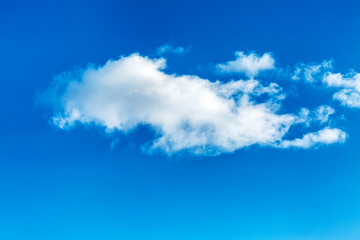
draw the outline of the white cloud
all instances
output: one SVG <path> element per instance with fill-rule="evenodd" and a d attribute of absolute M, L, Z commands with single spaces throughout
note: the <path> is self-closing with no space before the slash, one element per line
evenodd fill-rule
<path fill-rule="evenodd" d="M 278 147 L 283 148 L 288 148 L 292 147 L 299 148 L 309 148 L 315 146 L 313 145 L 322 144 L 330 144 L 334 143 L 343 142 L 347 139 L 347 134 L 341 130 L 336 128 L 325 128 L 317 132 L 305 134 L 302 138 L 298 138 L 293 140 L 285 140 L 278 145 Z"/>
<path fill-rule="evenodd" d="M 328 121 L 329 120 L 329 116 L 335 113 L 335 110 L 329 106 L 325 105 L 322 105 L 317 108 L 315 112 L 316 117 L 317 118 L 315 119 L 320 121 L 320 123 L 324 123 Z"/>
<path fill-rule="evenodd" d="M 301 108 L 298 114 L 297 121 L 296 119 L 297 123 L 301 123 L 307 125 L 305 126 L 309 126 L 312 119 L 311 119 L 310 115 L 310 111 L 306 108 Z"/>
<path fill-rule="evenodd" d="M 166 53 L 174 53 L 178 55 L 181 55 L 186 53 L 190 50 L 190 46 L 186 48 L 180 46 L 176 47 L 173 46 L 169 44 L 164 44 L 156 49 L 157 56 L 158 55 L 162 55 Z"/>
<path fill-rule="evenodd" d="M 252 79 L 248 79 L 250 80 L 235 80 L 237 81 L 232 80 L 225 84 L 220 82 L 217 82 L 219 93 L 220 93 L 227 97 L 231 97 L 232 95 L 237 94 L 241 92 L 245 94 L 250 94 L 254 96 L 258 96 L 263 94 L 267 94 L 272 97 L 276 98 L 280 100 L 285 98 L 285 96 L 281 88 L 278 84 L 274 83 L 270 83 L 269 86 L 263 86 L 259 81 Z"/>
<path fill-rule="evenodd" d="M 338 101 L 344 106 L 352 108 L 360 108 L 360 73 L 353 71 L 345 75 L 339 73 L 335 73 L 331 72 L 333 65 L 332 61 L 324 61 L 320 64 L 298 64 L 291 78 L 294 80 L 304 79 L 306 81 L 314 84 L 316 83 L 320 83 L 329 88 L 338 90 L 333 95 L 333 99 Z"/>
<path fill-rule="evenodd" d="M 353 89 L 357 91 L 360 91 L 360 74 L 358 73 L 352 72 L 346 76 L 340 73 L 333 73 L 329 72 L 324 75 L 323 82 L 329 86 L 330 87 L 341 87 L 346 88 Z"/>
<path fill-rule="evenodd" d="M 312 122 L 320 122 L 320 124 L 323 124 L 329 121 L 329 116 L 335 113 L 335 110 L 331 107 L 326 105 L 322 105 L 318 107 L 313 111 L 308 110 L 310 109 L 305 108 L 301 108 L 297 116 L 297 123 L 301 123 L 309 127 Z"/>
<path fill-rule="evenodd" d="M 342 105 L 353 108 L 360 108 L 360 73 L 352 72 L 345 76 L 340 73 L 333 73 L 329 72 L 324 75 L 323 79 L 323 83 L 329 87 L 341 89 L 333 95 L 333 99 L 338 100 Z"/>
<path fill-rule="evenodd" d="M 326 71 L 330 70 L 331 69 L 333 64 L 331 60 L 326 60 L 319 64 L 307 64 L 301 63 L 297 65 L 294 72 L 291 77 L 294 80 L 304 79 L 305 81 L 310 82 L 315 82 L 318 80 L 319 76 L 322 77 L 322 74 Z"/>
<path fill-rule="evenodd" d="M 280 101 L 285 97 L 280 87 L 274 83 L 265 86 L 252 78 L 248 80 L 234 80 L 227 83 L 214 82 L 195 76 L 167 74 L 162 70 L 167 66 L 164 58 L 152 59 L 135 54 L 115 60 L 110 60 L 103 66 L 97 68 L 89 67 L 80 74 L 63 74 L 56 79 L 62 86 L 53 84 L 48 92 L 55 101 L 54 105 L 61 107 L 56 109 L 53 120 L 56 125 L 63 129 L 67 129 L 80 123 L 86 125 L 90 124 L 102 127 L 109 131 L 115 131 L 126 132 L 140 125 L 146 125 L 156 130 L 156 136 L 149 150 L 160 149 L 170 154 L 184 149 L 197 154 L 215 154 L 225 152 L 232 152 L 238 149 L 255 144 L 266 146 L 280 147 L 302 146 L 307 148 L 318 143 L 330 144 L 336 142 L 342 142 L 344 133 L 334 129 L 323 130 L 316 134 L 311 133 L 306 135 L 300 140 L 285 140 L 284 136 L 292 125 L 306 123 L 311 120 L 300 121 L 301 116 L 289 113 L 279 113 Z M 330 111 L 322 110 L 320 115 L 322 120 L 327 119 Z M 262 96 L 262 102 L 255 101 L 258 96 Z M 339 137 L 332 137 L 337 133 Z"/>
<path fill-rule="evenodd" d="M 348 107 L 353 108 L 360 108 L 360 92 L 350 89 L 342 89 L 334 94 L 333 97 L 336 100 L 340 101 L 341 104 Z"/>
<path fill-rule="evenodd" d="M 270 53 L 264 53 L 261 57 L 255 53 L 251 53 L 247 55 L 243 52 L 240 51 L 235 53 L 236 60 L 225 62 L 227 63 L 218 64 L 217 67 L 220 72 L 227 73 L 243 73 L 250 77 L 254 77 L 259 74 L 259 72 L 267 70 L 274 69 L 275 61 Z"/>

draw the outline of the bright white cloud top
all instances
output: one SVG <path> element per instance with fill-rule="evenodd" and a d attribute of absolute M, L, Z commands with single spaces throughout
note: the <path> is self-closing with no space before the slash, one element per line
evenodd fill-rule
<path fill-rule="evenodd" d="M 235 53 L 236 60 L 225 62 L 227 63 L 218 64 L 217 67 L 221 72 L 228 73 L 243 73 L 250 77 L 253 77 L 259 74 L 259 72 L 267 70 L 274 69 L 275 67 L 274 65 L 275 61 L 270 53 L 265 53 L 261 57 L 255 53 L 251 53 L 247 55 L 243 52 L 239 51 Z"/>
<path fill-rule="evenodd" d="M 153 141 L 149 150 L 159 149 L 170 154 L 184 150 L 197 154 L 217 154 L 234 151 L 252 145 L 269 146 L 279 148 L 295 147 L 300 148 L 308 148 L 321 144 L 344 142 L 346 138 L 346 133 L 339 129 L 324 125 L 334 111 L 330 106 L 321 106 L 312 112 L 304 108 L 299 114 L 289 113 L 280 113 L 281 105 L 284 95 L 281 89 L 275 82 L 265 86 L 253 78 L 259 71 L 274 68 L 274 61 L 270 54 L 264 54 L 261 58 L 252 53 L 247 55 L 237 52 L 237 61 L 224 64 L 223 69 L 235 69 L 243 71 L 249 76 L 250 80 L 233 80 L 226 83 L 217 81 L 213 82 L 196 76 L 168 74 L 164 72 L 166 65 L 165 59 L 153 59 L 136 54 L 109 61 L 102 67 L 90 67 L 78 74 L 62 74 L 48 91 L 48 95 L 54 100 L 55 112 L 53 120 L 58 127 L 68 129 L 77 124 L 96 125 L 111 131 L 127 132 L 141 125 L 146 125 L 156 130 L 156 137 Z M 303 125 L 305 129 L 310 123 L 316 121 L 324 127 L 313 133 L 307 132 L 299 139 L 287 139 L 289 128 L 294 125 Z M 261 96 L 265 100 L 259 101 L 255 100 Z"/>

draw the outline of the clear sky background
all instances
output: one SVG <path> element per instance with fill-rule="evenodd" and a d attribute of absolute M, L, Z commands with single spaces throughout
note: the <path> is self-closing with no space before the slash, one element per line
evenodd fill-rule
<path fill-rule="evenodd" d="M 107 136 L 101 127 L 80 125 L 70 129 L 61 129 L 52 123 L 53 108 L 39 102 L 39 95 L 47 89 L 56 75 L 92 64 L 102 66 L 109 60 L 137 52 L 152 59 L 159 57 L 156 50 L 161 46 L 184 47 L 183 54 L 165 51 L 162 56 L 167 59 L 166 73 L 189 74 L 213 80 L 229 81 L 229 77 L 215 73 L 211 70 L 216 64 L 234 60 L 234 51 L 255 52 L 261 56 L 267 52 L 273 53 L 277 68 L 286 69 L 299 63 L 320 63 L 325 60 L 333 60 L 335 72 L 360 71 L 360 3 L 356 1 L 228 1 L 22 1 L 1 0 L 0 5 L 0 124 L 0 239 L 15 240 L 250 240 L 360 240 L 360 108 L 343 106 L 334 100 L 326 87 L 312 85 L 300 80 L 295 83 L 283 76 L 271 75 L 271 80 L 291 94 L 282 102 L 284 112 L 296 113 L 301 107 L 313 109 L 320 105 L 329 105 L 336 111 L 334 115 L 335 126 L 348 134 L 346 142 L 312 147 L 308 149 L 281 149 L 256 144 L 214 156 L 200 155 L 184 151 L 170 156 L 162 152 L 149 153 L 142 150 L 145 143 L 150 142 L 154 134 L 151 127 L 140 126 L 126 134 L 117 131 L 116 138 Z"/>

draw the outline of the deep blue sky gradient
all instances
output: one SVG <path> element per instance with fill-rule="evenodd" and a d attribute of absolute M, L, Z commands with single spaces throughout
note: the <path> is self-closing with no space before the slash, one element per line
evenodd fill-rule
<path fill-rule="evenodd" d="M 168 55 L 168 71 L 181 74 L 192 74 L 215 78 L 207 69 L 211 64 L 231 60 L 235 51 L 273 52 L 278 65 L 286 66 L 301 62 L 319 62 L 325 59 L 334 59 L 337 71 L 346 71 L 351 68 L 360 71 L 360 3 L 356 1 L 216 1 L 11 1 L 2 0 L 0 4 L 0 124 L 0 239 L 13 240 L 121 240 L 360 240 L 360 110 L 345 109 L 333 103 L 339 113 L 347 117 L 341 123 L 351 138 L 344 144 L 327 146 L 309 150 L 279 150 L 254 146 L 229 154 L 212 157 L 181 155 L 170 158 L 161 154 L 149 155 L 140 151 L 141 145 L 151 139 L 152 130 L 140 128 L 127 135 L 119 135 L 119 141 L 114 148 L 110 148 L 111 140 L 105 137 L 101 130 L 84 127 L 63 131 L 50 124 L 51 109 L 37 103 L 38 94 L 48 86 L 56 74 L 92 63 L 99 65 L 112 58 L 136 52 L 153 57 L 157 47 L 166 43 L 184 47 L 191 46 L 190 52 L 182 56 Z M 297 87 L 301 100 L 289 100 L 285 107 L 291 110 L 299 107 L 299 102 L 311 107 L 332 102 L 327 94 L 301 85 Z"/>

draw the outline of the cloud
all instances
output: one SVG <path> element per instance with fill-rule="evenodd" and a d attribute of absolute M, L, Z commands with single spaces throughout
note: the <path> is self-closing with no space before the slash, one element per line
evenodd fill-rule
<path fill-rule="evenodd" d="M 255 53 L 251 53 L 247 55 L 243 52 L 239 51 L 235 53 L 236 60 L 226 62 L 226 63 L 217 64 L 217 68 L 220 72 L 225 73 L 243 73 L 249 77 L 254 77 L 259 74 L 259 72 L 267 70 L 274 69 L 275 67 L 274 65 L 275 61 L 270 53 L 264 53 L 261 57 Z"/>
<path fill-rule="evenodd" d="M 316 120 L 318 120 L 321 122 L 319 123 L 324 123 L 328 121 L 329 120 L 329 116 L 335 113 L 335 111 L 332 107 L 324 105 L 317 107 L 315 114 L 316 116 Z"/>
<path fill-rule="evenodd" d="M 343 105 L 347 107 L 354 108 L 360 108 L 360 73 L 352 72 L 345 76 L 340 73 L 333 73 L 329 72 L 324 75 L 323 79 L 323 83 L 330 87 L 335 88 L 340 90 L 333 95 L 333 99 L 337 100 Z"/>
<path fill-rule="evenodd" d="M 313 111 L 312 112 L 306 108 L 301 108 L 298 114 L 297 121 L 297 123 L 302 123 L 309 127 L 312 122 L 318 122 L 321 124 L 323 124 L 329 121 L 329 116 L 335 113 L 335 110 L 331 107 L 326 105 L 322 105 L 318 107 Z"/>
<path fill-rule="evenodd" d="M 162 55 L 168 53 L 173 53 L 179 55 L 185 54 L 186 53 L 190 50 L 190 46 L 186 48 L 180 46 L 176 47 L 173 46 L 169 44 L 165 44 L 165 45 L 158 47 L 156 50 L 157 55 Z"/>
<path fill-rule="evenodd" d="M 303 79 L 307 82 L 314 84 L 321 84 L 326 87 L 337 90 L 333 95 L 333 99 L 338 101 L 344 106 L 352 108 L 360 108 L 360 73 L 354 72 L 356 71 L 351 71 L 347 74 L 335 73 L 332 72 L 333 68 L 333 61 L 326 60 L 319 64 L 299 64 L 292 75 L 292 79 L 295 80 Z"/>
<path fill-rule="evenodd" d="M 292 80 L 296 80 L 303 79 L 308 82 L 312 83 L 317 81 L 320 74 L 320 78 L 323 74 L 323 73 L 331 69 L 332 69 L 333 62 L 330 60 L 324 60 L 322 63 L 318 64 L 306 64 L 302 63 L 298 64 L 297 65 L 293 74 L 292 75 Z"/>
<path fill-rule="evenodd" d="M 241 92 L 244 94 L 250 94 L 253 96 L 259 96 L 263 94 L 266 94 L 272 97 L 276 98 L 280 100 L 285 98 L 285 95 L 279 85 L 275 83 L 270 83 L 269 86 L 263 86 L 259 81 L 252 79 L 248 79 L 250 80 L 235 80 L 237 81 L 232 80 L 225 84 L 218 82 L 217 83 L 217 84 L 219 88 L 219 93 L 223 94 L 224 96 L 229 97 L 237 93 Z"/>
<path fill-rule="evenodd" d="M 348 107 L 353 108 L 360 108 L 360 95 L 359 91 L 357 91 L 350 89 L 344 89 L 335 93 L 333 96 L 334 99 L 340 101 L 341 104 Z"/>
<path fill-rule="evenodd" d="M 305 134 L 302 138 L 298 138 L 293 140 L 285 140 L 278 145 L 278 147 L 283 148 L 288 148 L 292 147 L 299 148 L 305 148 L 305 149 L 315 146 L 313 145 L 324 144 L 330 144 L 334 143 L 343 142 L 347 139 L 347 134 L 341 130 L 336 128 L 325 128 L 317 132 Z"/>
<path fill-rule="evenodd" d="M 285 148 L 295 146 L 306 148 L 313 146 L 319 143 L 328 144 L 342 141 L 346 134 L 340 130 L 327 128 L 317 133 L 306 134 L 299 140 L 288 140 L 284 137 L 288 132 L 290 127 L 296 124 L 309 124 L 313 119 L 301 120 L 302 116 L 291 113 L 280 113 L 281 107 L 281 101 L 285 98 L 282 89 L 275 83 L 265 85 L 252 78 L 248 80 L 233 80 L 226 83 L 217 81 L 213 82 L 196 76 L 169 74 L 165 73 L 166 63 L 165 58 L 153 59 L 135 54 L 115 60 L 109 60 L 105 65 L 98 67 L 91 66 L 84 70 L 62 74 L 57 77 L 44 96 L 50 99 L 55 112 L 53 119 L 54 124 L 63 129 L 69 129 L 79 124 L 100 126 L 107 132 L 121 132 L 126 133 L 140 125 L 145 125 L 155 130 L 156 134 L 147 150 L 151 151 L 159 149 L 170 154 L 184 150 L 197 154 L 217 154 L 234 151 L 252 145 L 268 146 Z M 332 112 L 330 108 L 320 107 L 318 111 L 318 121 L 326 122 Z M 258 65 L 255 60 L 255 68 L 259 69 Z"/>

